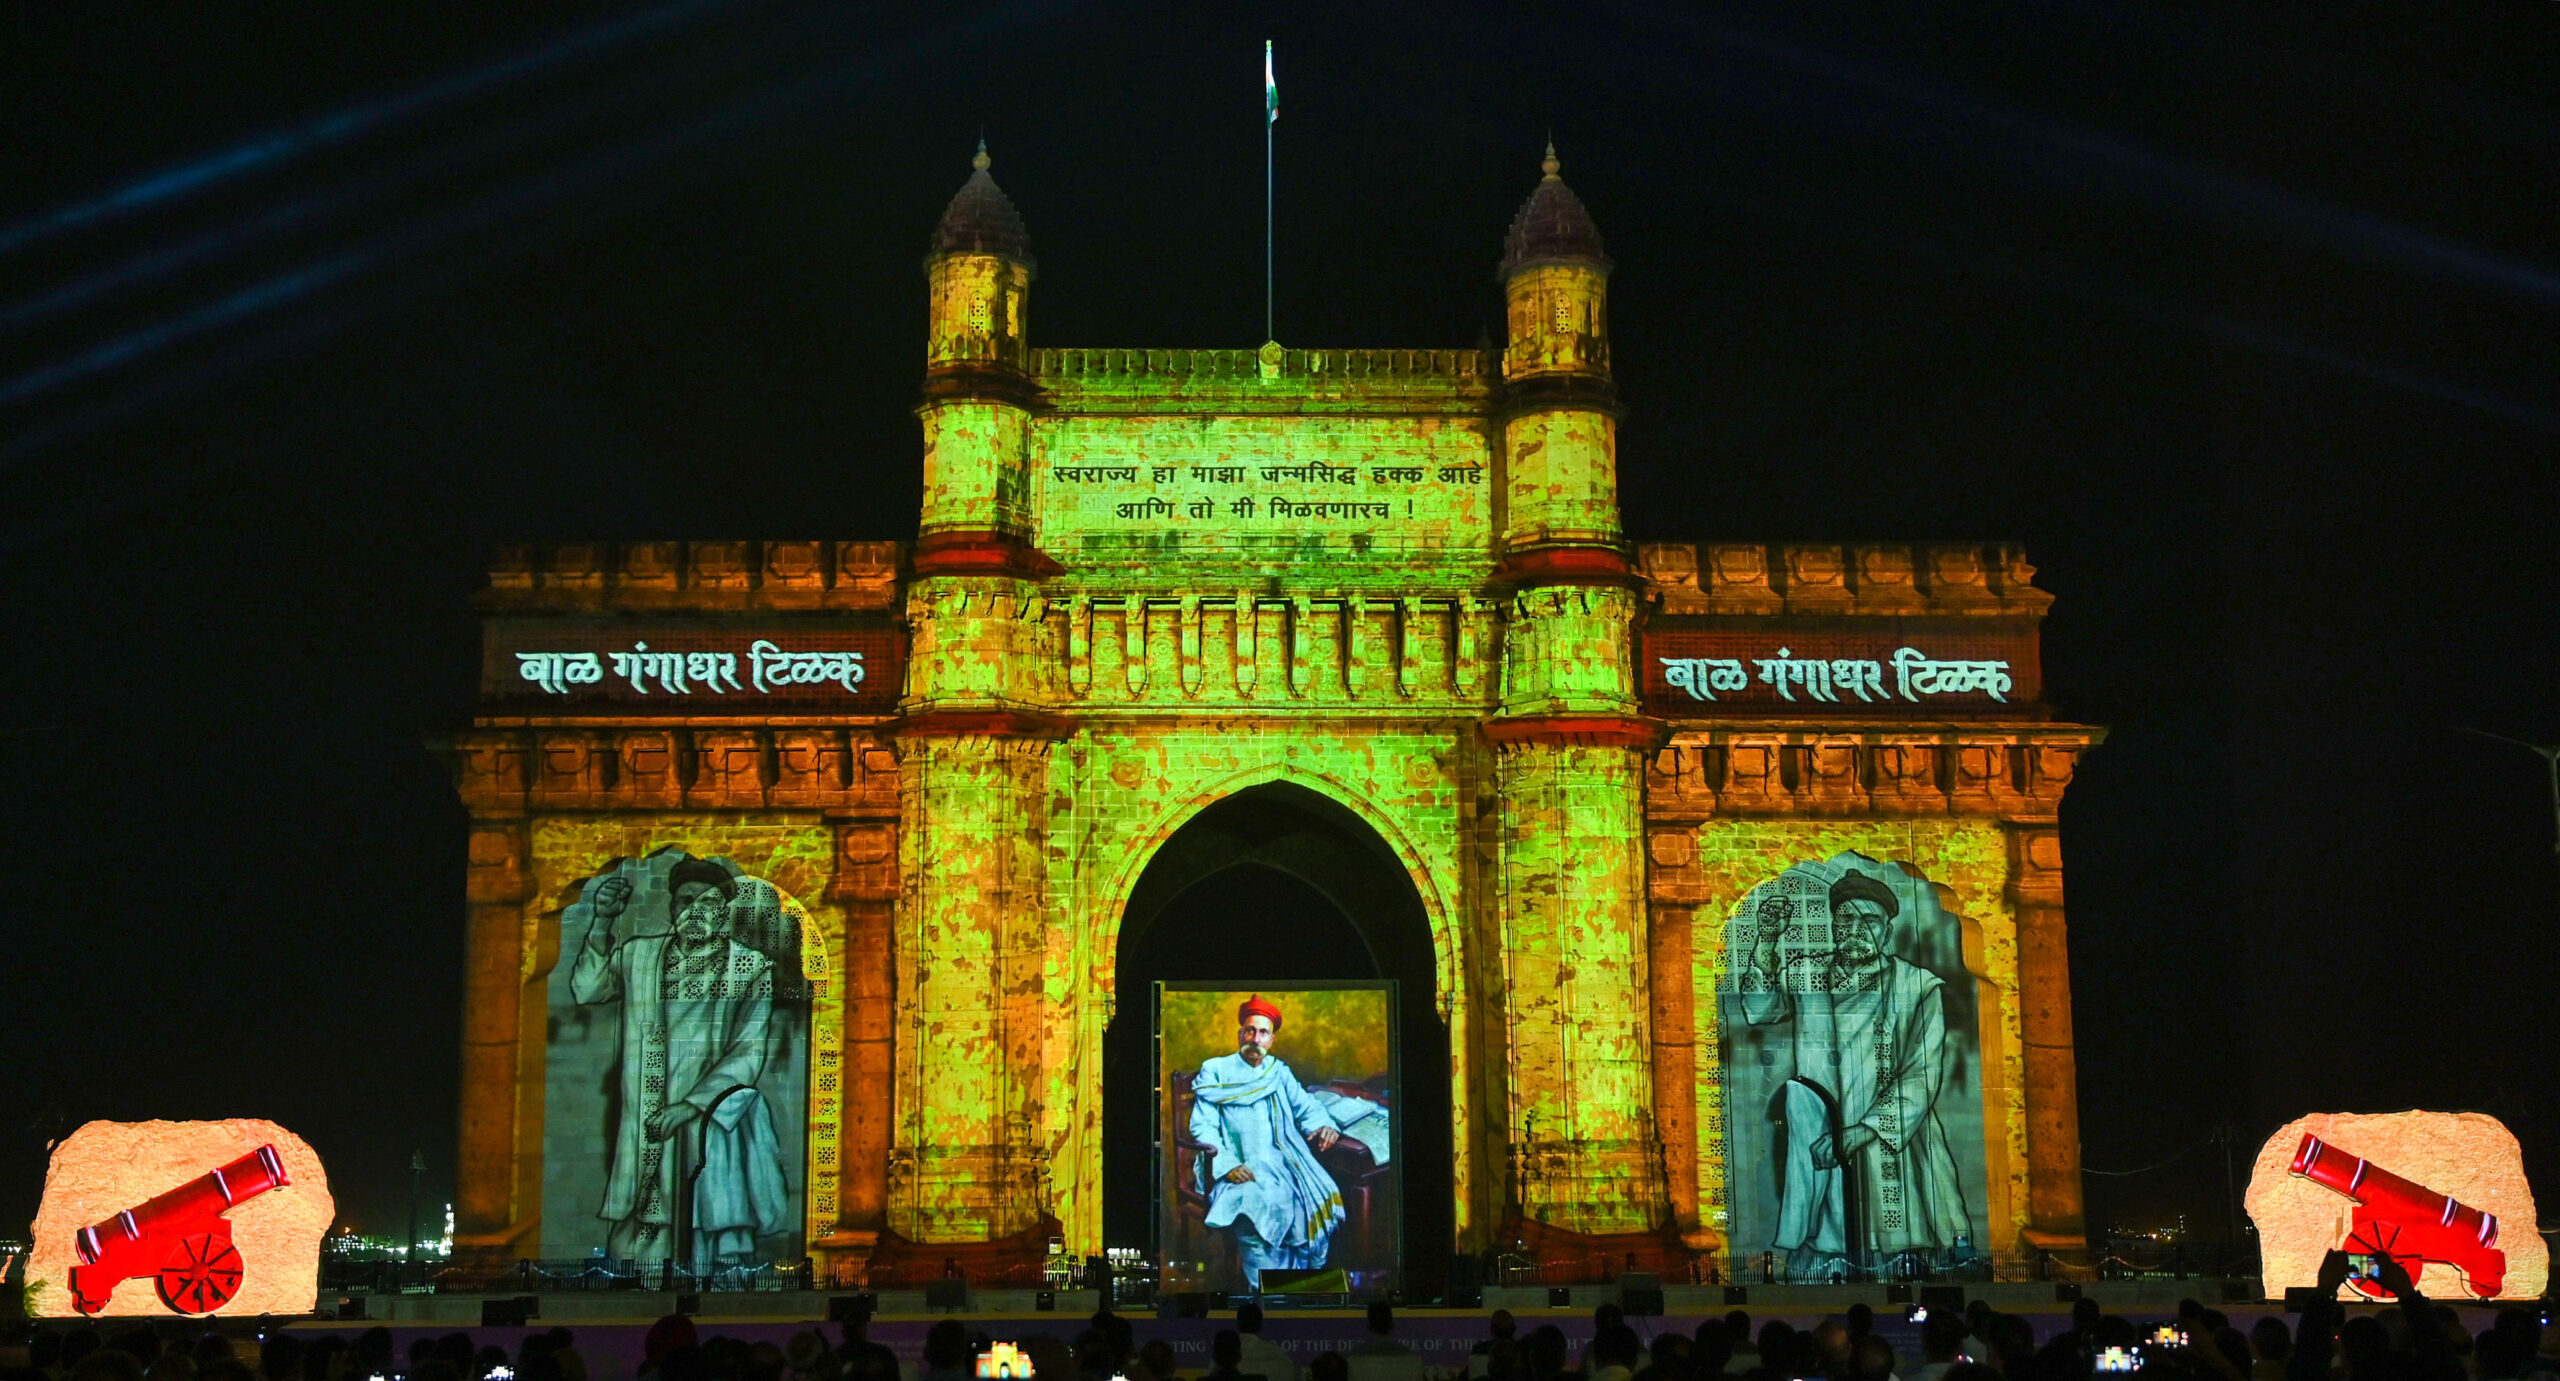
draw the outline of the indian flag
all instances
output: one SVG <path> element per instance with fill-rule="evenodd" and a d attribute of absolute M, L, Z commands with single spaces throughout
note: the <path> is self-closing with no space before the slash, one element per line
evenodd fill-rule
<path fill-rule="evenodd" d="M 1273 66 L 1272 42 L 1266 39 L 1265 52 L 1265 71 L 1267 124 L 1276 123 L 1278 108 L 1277 86 Z"/>

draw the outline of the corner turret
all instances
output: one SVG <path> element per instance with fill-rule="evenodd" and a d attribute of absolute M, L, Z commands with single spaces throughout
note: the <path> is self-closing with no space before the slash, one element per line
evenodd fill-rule
<path fill-rule="evenodd" d="M 916 565 L 919 573 L 982 571 L 1036 574 L 1051 568 L 1024 540 L 1029 526 L 1026 432 L 1038 391 L 1029 373 L 1026 334 L 1028 289 L 1036 272 L 1027 232 L 1015 207 L 990 176 L 991 159 L 982 138 L 971 161 L 973 170 L 933 230 L 924 269 L 928 280 L 927 366 L 919 415 L 924 435 L 924 491 Z"/>
<path fill-rule="evenodd" d="M 1506 292 L 1509 325 L 1504 367 L 1506 379 L 1517 381 L 1535 376 L 1582 373 L 1606 383 L 1609 368 L 1606 323 L 1606 287 L 1610 266 L 1597 229 L 1580 199 L 1560 177 L 1560 163 L 1550 142 L 1542 164 L 1543 178 L 1517 213 L 1508 232 L 1499 271 Z"/>
<path fill-rule="evenodd" d="M 1543 176 L 1509 226 L 1499 272 L 1507 300 L 1504 430 L 1509 479 L 1508 525 L 1503 537 L 1507 578 L 1624 581 L 1627 572 L 1616 496 L 1614 451 L 1616 399 L 1608 365 L 1606 290 L 1610 269 L 1597 228 L 1579 198 L 1560 177 L 1560 164 L 1551 141 L 1542 164 Z"/>
<path fill-rule="evenodd" d="M 1028 289 L 1036 271 L 1025 226 L 1015 207 L 990 175 L 991 159 L 982 138 L 972 159 L 973 172 L 953 198 L 933 232 L 925 267 L 929 284 L 928 372 L 974 366 L 1026 372 L 1025 333 Z"/>

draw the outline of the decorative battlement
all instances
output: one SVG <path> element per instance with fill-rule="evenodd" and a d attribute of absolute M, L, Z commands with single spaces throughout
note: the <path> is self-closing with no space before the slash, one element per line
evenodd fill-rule
<path fill-rule="evenodd" d="M 1167 378 L 1190 377 L 1256 379 L 1265 377 L 1265 351 L 1233 349 L 1042 348 L 1032 352 L 1034 374 L 1044 380 L 1090 378 Z M 1282 378 L 1411 379 L 1490 380 L 1498 359 L 1492 352 L 1476 350 L 1345 349 L 1280 349 L 1271 372 Z"/>
<path fill-rule="evenodd" d="M 1475 350 L 1305 349 L 1267 348 L 1263 350 L 1053 348 L 1032 351 L 1033 374 L 1053 405 L 1075 411 L 1133 403 L 1155 412 L 1193 397 L 1213 396 L 1253 412 L 1255 399 L 1295 404 L 1309 397 L 1437 402 L 1476 411 L 1490 404 L 1499 381 L 1499 353 Z"/>
<path fill-rule="evenodd" d="M 2042 617 L 2053 596 L 2032 585 L 2033 569 L 2020 546 L 2005 543 L 1857 544 L 1647 543 L 1638 547 L 1638 564 L 1658 613 L 1670 615 L 1946 615 Z"/>
<path fill-rule="evenodd" d="M 903 550 L 898 542 L 754 541 L 659 541 L 655 542 L 515 544 L 498 549 L 478 603 L 486 612 L 557 612 L 792 610 L 891 611 L 897 606 Z"/>

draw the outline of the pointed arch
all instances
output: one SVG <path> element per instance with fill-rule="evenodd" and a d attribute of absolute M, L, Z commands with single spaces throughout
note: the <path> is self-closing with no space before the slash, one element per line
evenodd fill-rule
<path fill-rule="evenodd" d="M 1086 970 L 1094 991 L 1115 1005 L 1121 926 L 1140 880 L 1175 834 L 1212 806 L 1255 787 L 1284 783 L 1306 790 L 1348 813 L 1386 845 L 1420 898 L 1433 949 L 1434 998 L 1441 1021 L 1450 1022 L 1458 994 L 1463 991 L 1464 931 L 1452 891 L 1430 866 L 1401 820 L 1372 797 L 1341 778 L 1282 760 L 1249 766 L 1207 783 L 1187 798 L 1166 807 L 1132 838 L 1118 865 L 1093 896 L 1087 933 L 1094 938 Z"/>

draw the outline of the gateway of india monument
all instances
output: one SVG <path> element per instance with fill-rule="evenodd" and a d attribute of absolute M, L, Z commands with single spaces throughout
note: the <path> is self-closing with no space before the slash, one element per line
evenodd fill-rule
<path fill-rule="evenodd" d="M 486 1266 L 601 1260 L 729 1271 L 801 1263 L 839 1286 L 1037 1282 L 1060 1262 L 1131 1247 L 1176 1278 L 1241 1242 L 1428 1296 L 1494 1269 L 1559 1283 L 1642 1269 L 1684 1281 L 2022 1278 L 2085 1255 L 2058 806 L 2097 729 L 2052 718 L 2038 664 L 2045 594 L 2016 546 L 1918 541 L 1631 541 L 1622 516 L 1604 239 L 1550 155 L 1499 247 L 1508 336 L 1499 349 L 1035 347 L 1033 242 L 983 152 L 927 241 L 919 520 L 907 540 L 552 541 L 501 549 L 488 573 L 479 710 L 447 751 L 471 823 L 456 1260 Z M 1322 1172 L 1299 1246 L 1223 1235 L 1234 1182 L 1202 1060 L 1173 1065 L 1175 980 L 1221 979 L 1202 1022 L 1229 1065 L 1260 1030 Z M 1285 883 L 1340 945 L 1266 923 L 1217 943 L 1226 971 L 1187 970 L 1227 903 Z M 1365 1047 L 1314 1005 L 1335 978 L 1393 1016 Z"/>

